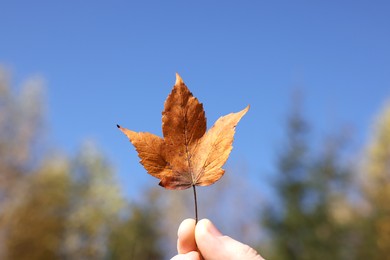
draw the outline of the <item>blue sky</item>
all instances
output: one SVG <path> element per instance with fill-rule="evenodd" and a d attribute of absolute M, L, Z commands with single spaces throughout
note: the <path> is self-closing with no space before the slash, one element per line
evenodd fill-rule
<path fill-rule="evenodd" d="M 132 146 L 116 128 L 117 123 L 136 131 L 147 131 L 161 135 L 161 113 L 164 101 L 171 90 L 178 72 L 192 92 L 204 105 L 209 127 L 220 116 L 241 110 L 250 103 L 251 109 L 238 126 L 232 154 L 227 166 L 244 162 L 253 179 L 259 180 L 263 174 L 272 172 L 277 148 L 282 144 L 285 117 L 290 106 L 290 97 L 294 89 L 300 88 L 304 96 L 304 111 L 318 139 L 347 125 L 351 130 L 358 151 L 366 141 L 374 118 L 390 95 L 390 3 L 386 1 L 157 1 L 0 1 L 0 63 L 12 71 L 16 83 L 33 75 L 40 75 L 45 79 L 47 88 L 48 118 L 52 142 L 72 154 L 85 138 L 94 139 L 117 169 L 121 183 L 131 197 L 143 187 L 158 182 L 145 173 Z"/>

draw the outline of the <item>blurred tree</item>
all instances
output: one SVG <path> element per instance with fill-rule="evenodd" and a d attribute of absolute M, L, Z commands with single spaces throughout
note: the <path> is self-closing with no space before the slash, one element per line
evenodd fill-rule
<path fill-rule="evenodd" d="M 120 195 L 119 187 L 114 181 L 112 169 L 101 154 L 96 149 L 92 144 L 86 144 L 80 151 L 75 160 L 71 164 L 72 180 L 70 203 L 70 214 L 67 221 L 66 226 L 64 253 L 68 259 L 103 259 L 107 252 L 107 241 L 109 233 L 123 205 L 123 200 Z"/>
<path fill-rule="evenodd" d="M 287 128 L 287 141 L 285 150 L 279 155 L 278 164 L 279 172 L 275 184 L 277 196 L 279 196 L 281 209 L 276 210 L 272 208 L 265 210 L 264 221 L 265 227 L 269 230 L 273 243 L 273 259 L 300 259 L 306 242 L 306 234 L 310 232 L 305 215 L 303 205 L 304 196 L 308 186 L 307 173 L 308 150 L 307 143 L 307 125 L 301 116 L 296 108 L 288 119 Z"/>
<path fill-rule="evenodd" d="M 159 229 L 160 210 L 156 202 L 156 193 L 152 192 L 147 197 L 147 201 L 141 205 L 130 205 L 130 216 L 119 220 L 114 227 L 109 237 L 109 253 L 108 258 L 114 260 L 138 259 L 142 260 L 153 259 L 164 259 L 164 255 L 159 244 L 161 236 Z"/>
<path fill-rule="evenodd" d="M 7 224 L 3 227 L 6 237 L 4 243 L 6 254 L 3 259 L 60 259 L 60 254 L 63 237 L 68 211 L 68 201 L 70 189 L 70 181 L 66 163 L 61 163 L 58 159 L 57 161 L 48 163 L 35 174 L 30 175 L 26 178 L 24 183 L 19 186 L 19 193 L 17 198 L 13 200 L 13 204 L 9 206 L 3 217 L 3 223 Z"/>
<path fill-rule="evenodd" d="M 363 231 L 359 247 L 359 251 L 361 259 L 389 259 L 390 253 L 390 104 L 389 102 L 377 120 L 370 144 L 368 146 L 365 161 L 363 187 L 365 197 L 369 205 L 368 216 L 363 223 L 361 227 Z"/>
<path fill-rule="evenodd" d="M 353 206 L 348 198 L 354 187 L 351 182 L 352 171 L 350 167 L 343 164 L 342 159 L 343 158 L 342 151 L 346 141 L 343 136 L 338 138 L 334 136 L 323 144 L 324 150 L 314 158 L 308 171 L 308 186 L 305 201 L 305 216 L 308 221 L 307 226 L 309 233 L 306 244 L 307 252 L 303 252 L 301 259 L 354 259 L 356 256 L 354 252 L 355 221 L 354 210 Z"/>
<path fill-rule="evenodd" d="M 11 82 L 9 74 L 4 68 L 0 66 L 0 258 L 3 259 L 6 251 L 7 239 L 6 235 L 10 233 L 8 222 L 9 218 L 7 217 L 16 206 L 20 204 L 21 195 L 20 191 L 26 188 L 26 184 L 30 181 L 29 176 L 31 173 L 36 172 L 39 164 L 39 159 L 41 154 L 38 148 L 42 139 L 43 114 L 42 97 L 43 82 L 40 78 L 34 77 L 29 79 L 22 84 L 18 90 L 11 86 Z"/>
<path fill-rule="evenodd" d="M 336 144 L 340 142 L 327 143 L 325 151 L 315 156 L 308 146 L 308 125 L 301 115 L 297 102 L 287 122 L 287 142 L 283 151 L 279 154 L 278 165 L 279 172 L 276 177 L 275 187 L 279 200 L 280 208 L 269 207 L 265 211 L 264 222 L 265 228 L 269 230 L 272 239 L 273 251 L 272 259 L 344 259 L 345 252 L 348 248 L 343 240 L 349 236 L 348 222 L 337 219 L 333 209 L 337 206 L 347 201 L 344 189 L 347 185 L 348 173 L 339 161 L 340 153 L 340 146 L 331 144 Z"/>
<path fill-rule="evenodd" d="M 2 210 L 3 203 L 12 197 L 12 193 L 17 186 L 17 182 L 27 173 L 32 172 L 36 166 L 37 158 L 39 153 L 33 150 L 41 138 L 43 121 L 42 92 L 43 83 L 41 79 L 37 78 L 31 78 L 21 85 L 20 93 L 15 95 L 11 86 L 9 75 L 5 69 L 0 66 L 0 214 Z"/>
<path fill-rule="evenodd" d="M 4 251 L 9 259 L 104 259 L 107 253 L 108 236 L 123 204 L 118 187 L 114 182 L 111 169 L 100 154 L 92 146 L 85 146 L 74 161 L 66 161 L 52 160 L 43 164 L 44 166 L 35 173 L 24 177 L 24 181 L 20 181 L 13 199 L 8 205 L 2 219 L 4 239 Z"/>
<path fill-rule="evenodd" d="M 43 103 L 42 80 L 35 78 L 29 80 L 23 84 L 19 92 L 12 88 L 7 72 L 0 67 L 0 259 L 103 259 L 107 252 L 107 238 L 113 223 L 117 217 L 123 204 L 118 185 L 115 183 L 112 169 L 103 156 L 92 146 L 84 146 L 74 160 L 53 158 L 52 153 L 44 153 L 42 139 L 44 115 L 43 110 Z"/>

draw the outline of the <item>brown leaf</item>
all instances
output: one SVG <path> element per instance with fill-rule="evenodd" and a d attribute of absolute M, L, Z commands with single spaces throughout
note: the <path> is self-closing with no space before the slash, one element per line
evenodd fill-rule
<path fill-rule="evenodd" d="M 212 184 L 221 178 L 225 171 L 221 168 L 227 160 L 232 148 L 232 144 L 236 126 L 240 120 L 248 110 L 249 106 L 239 112 L 229 114 L 218 119 L 212 128 L 206 134 L 206 119 L 202 104 L 195 98 L 186 86 L 178 74 L 176 74 L 176 82 L 170 94 L 165 102 L 164 109 L 162 116 L 162 123 L 163 139 L 153 134 L 141 132 L 138 133 L 119 126 L 118 127 L 130 140 L 135 147 L 141 160 L 140 161 L 148 173 L 160 180 L 160 185 L 168 189 L 186 189 L 194 185 L 205 186 Z"/>

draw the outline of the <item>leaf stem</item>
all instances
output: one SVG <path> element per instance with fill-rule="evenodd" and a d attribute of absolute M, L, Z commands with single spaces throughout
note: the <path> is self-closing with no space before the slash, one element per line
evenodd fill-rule
<path fill-rule="evenodd" d="M 198 215 L 197 200 L 196 189 L 195 185 L 191 186 L 193 187 L 194 198 L 195 206 L 195 222 L 196 220 L 195 225 L 196 225 L 198 221 Z"/>

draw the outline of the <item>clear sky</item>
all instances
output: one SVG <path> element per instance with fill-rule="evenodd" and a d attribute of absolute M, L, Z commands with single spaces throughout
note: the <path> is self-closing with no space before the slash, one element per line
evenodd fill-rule
<path fill-rule="evenodd" d="M 204 105 L 210 127 L 219 116 L 240 110 L 250 103 L 251 109 L 238 125 L 234 146 L 228 165 L 244 162 L 253 179 L 261 178 L 262 174 L 272 172 L 277 147 L 282 143 L 284 120 L 290 106 L 290 99 L 293 89 L 300 88 L 304 96 L 304 113 L 312 124 L 313 130 L 320 137 L 346 126 L 351 127 L 355 142 L 359 150 L 366 141 L 375 115 L 390 95 L 390 1 L 142 1 L 18 1 L 0 0 L 0 63 L 12 71 L 16 83 L 32 75 L 40 75 L 45 79 L 47 88 L 48 116 L 52 141 L 71 154 L 85 138 L 94 139 L 117 169 L 122 184 L 129 195 L 134 195 L 142 186 L 158 182 L 145 173 L 132 146 L 116 127 L 117 123 L 136 131 L 147 131 L 161 135 L 161 113 L 164 101 L 175 81 L 175 72 L 179 73 L 192 92 Z"/>

